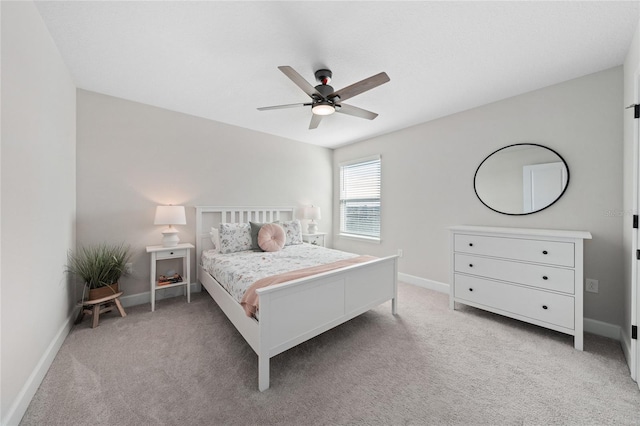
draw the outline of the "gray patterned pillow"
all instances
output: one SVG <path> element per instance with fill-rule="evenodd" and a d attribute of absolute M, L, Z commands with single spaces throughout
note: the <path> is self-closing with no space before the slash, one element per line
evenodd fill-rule
<path fill-rule="evenodd" d="M 293 220 L 291 221 L 274 221 L 274 223 L 280 224 L 284 230 L 286 235 L 286 241 L 285 246 L 290 245 L 295 245 L 303 243 L 302 236 L 302 229 L 301 224 L 299 220 Z"/>
<path fill-rule="evenodd" d="M 253 222 L 250 221 L 251 232 L 252 248 L 253 250 L 258 251 L 263 251 L 260 247 L 258 243 L 258 234 L 260 230 L 265 223 L 261 223 Z"/>
<path fill-rule="evenodd" d="M 220 245 L 219 252 L 224 254 L 247 250 L 251 250 L 252 246 L 251 233 L 251 229 L 249 223 L 220 223 L 218 227 L 220 238 Z"/>

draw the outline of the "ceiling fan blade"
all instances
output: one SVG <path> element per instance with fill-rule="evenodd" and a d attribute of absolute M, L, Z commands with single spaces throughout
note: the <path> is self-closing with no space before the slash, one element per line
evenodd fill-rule
<path fill-rule="evenodd" d="M 336 112 L 349 115 L 355 116 L 361 118 L 372 120 L 376 118 L 379 114 L 369 111 L 365 110 L 361 108 L 350 105 L 340 104 L 338 109 L 336 107 Z"/>
<path fill-rule="evenodd" d="M 310 121 L 309 129 L 316 129 L 321 121 L 323 116 L 315 114 L 312 114 L 311 123 Z"/>
<path fill-rule="evenodd" d="M 379 86 L 391 80 L 385 72 L 382 72 L 373 76 L 339 90 L 328 96 L 330 98 L 339 97 L 341 101 L 346 100 L 357 95 L 374 88 Z"/>
<path fill-rule="evenodd" d="M 260 111 L 278 109 L 290 108 L 304 106 L 308 106 L 312 104 L 310 103 L 299 103 L 295 104 L 290 104 L 264 107 L 256 108 Z"/>
<path fill-rule="evenodd" d="M 322 98 L 322 95 L 296 71 L 292 67 L 288 66 L 279 66 L 278 68 L 309 96 L 313 98 L 318 97 Z"/>

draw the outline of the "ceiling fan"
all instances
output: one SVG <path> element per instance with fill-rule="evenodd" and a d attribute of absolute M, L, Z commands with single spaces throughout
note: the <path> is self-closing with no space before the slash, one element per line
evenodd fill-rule
<path fill-rule="evenodd" d="M 258 108 L 259 111 L 305 106 L 311 106 L 312 116 L 309 129 L 316 129 L 324 116 L 337 112 L 371 120 L 375 119 L 378 114 L 353 106 L 341 102 L 390 81 L 388 75 L 384 72 L 375 75 L 336 91 L 328 84 L 331 80 L 332 72 L 327 69 L 322 69 L 315 72 L 315 77 L 320 84 L 314 87 L 290 66 L 279 66 L 278 68 L 311 98 L 311 102 L 264 107 Z"/>

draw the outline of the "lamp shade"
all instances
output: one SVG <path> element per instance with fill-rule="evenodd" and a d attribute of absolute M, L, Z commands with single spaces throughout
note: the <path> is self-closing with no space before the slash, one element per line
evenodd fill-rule
<path fill-rule="evenodd" d="M 156 225 L 186 225 L 186 217 L 185 210 L 184 206 L 157 206 L 156 211 L 154 223 Z"/>
<path fill-rule="evenodd" d="M 309 206 L 311 207 L 306 207 L 303 212 L 303 217 L 304 219 L 313 220 L 320 220 L 321 218 L 321 212 L 320 207 L 314 206 Z"/>

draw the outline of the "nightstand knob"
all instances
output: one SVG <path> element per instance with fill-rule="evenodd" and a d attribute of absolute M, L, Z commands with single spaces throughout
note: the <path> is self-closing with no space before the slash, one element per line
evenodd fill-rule
<path fill-rule="evenodd" d="M 548 277 L 546 276 L 541 277 L 544 279 L 542 280 L 548 280 Z"/>
<path fill-rule="evenodd" d="M 473 245 L 473 243 L 469 243 L 469 246 L 472 247 Z"/>
<path fill-rule="evenodd" d="M 544 250 L 542 252 L 543 255 L 547 255 L 548 253 L 548 251 Z"/>
<path fill-rule="evenodd" d="M 547 305 L 543 305 L 542 307 L 545 311 L 546 309 L 547 311 L 548 307 Z"/>
<path fill-rule="evenodd" d="M 469 267 L 473 267 L 473 264 L 469 264 Z"/>
<path fill-rule="evenodd" d="M 473 290 L 473 288 L 469 288 L 469 291 L 472 292 Z"/>
<path fill-rule="evenodd" d="M 170 255 L 173 255 L 174 253 L 175 252 L 170 252 Z"/>

